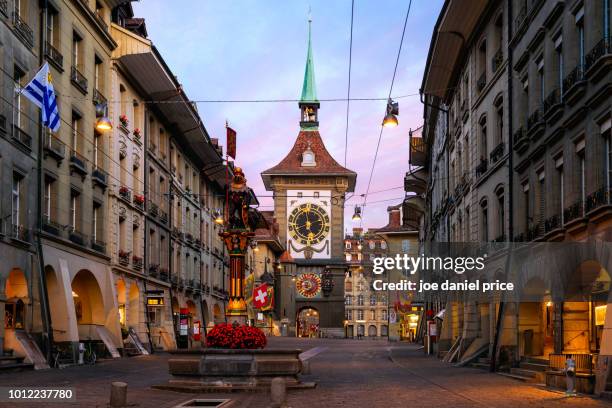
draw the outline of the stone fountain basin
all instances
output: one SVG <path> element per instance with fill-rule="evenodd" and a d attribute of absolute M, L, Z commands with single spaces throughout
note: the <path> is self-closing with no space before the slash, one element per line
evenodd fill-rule
<path fill-rule="evenodd" d="M 258 349 L 252 350 L 230 349 L 198 349 L 196 350 L 178 350 L 170 351 L 173 357 L 168 360 L 169 372 L 172 376 L 170 383 L 177 384 L 195 384 L 220 386 L 238 386 L 255 387 L 269 385 L 271 380 L 276 377 L 283 377 L 288 386 L 300 384 L 298 376 L 303 368 L 299 357 L 301 350 L 297 349 Z"/>

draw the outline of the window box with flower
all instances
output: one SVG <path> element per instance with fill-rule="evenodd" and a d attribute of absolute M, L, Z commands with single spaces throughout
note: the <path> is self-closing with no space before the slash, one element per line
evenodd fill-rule
<path fill-rule="evenodd" d="M 121 125 L 124 129 L 128 129 L 127 128 L 129 124 L 129 120 L 128 117 L 124 114 L 123 114 L 119 116 L 120 127 Z"/>

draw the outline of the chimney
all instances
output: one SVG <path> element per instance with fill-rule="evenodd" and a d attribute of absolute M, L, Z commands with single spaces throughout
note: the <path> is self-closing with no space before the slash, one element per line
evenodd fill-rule
<path fill-rule="evenodd" d="M 389 218 L 388 227 L 395 228 L 399 228 L 401 225 L 401 215 L 399 206 L 392 206 L 387 208 Z"/>

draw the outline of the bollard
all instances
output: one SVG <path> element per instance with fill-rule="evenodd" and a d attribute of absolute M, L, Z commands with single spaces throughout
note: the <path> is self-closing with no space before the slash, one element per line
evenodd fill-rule
<path fill-rule="evenodd" d="M 286 385 L 285 378 L 277 377 L 271 380 L 271 407 L 275 408 L 279 408 L 284 406 L 286 399 Z"/>
<path fill-rule="evenodd" d="M 123 382 L 112 382 L 111 384 L 110 407 L 112 408 L 127 407 L 127 383 Z"/>
<path fill-rule="evenodd" d="M 301 374 L 306 375 L 310 375 L 311 373 L 309 360 L 302 360 L 301 365 L 302 363 Z"/>

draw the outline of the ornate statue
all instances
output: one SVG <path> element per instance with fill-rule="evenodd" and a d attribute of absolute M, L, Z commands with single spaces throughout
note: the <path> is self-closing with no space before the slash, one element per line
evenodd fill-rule
<path fill-rule="evenodd" d="M 228 215 L 228 230 L 241 229 L 248 229 L 248 210 L 250 205 L 251 199 L 246 183 L 246 178 L 241 168 L 237 167 L 235 170 L 231 185 L 229 190 Z"/>

